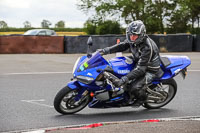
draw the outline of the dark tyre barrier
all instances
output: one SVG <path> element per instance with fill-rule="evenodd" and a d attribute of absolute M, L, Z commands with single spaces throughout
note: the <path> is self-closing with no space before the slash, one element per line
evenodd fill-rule
<path fill-rule="evenodd" d="M 200 35 L 194 35 L 193 47 L 193 51 L 198 52 L 200 52 Z"/>
<path fill-rule="evenodd" d="M 168 39 L 167 35 L 149 35 L 149 36 L 157 45 L 161 52 L 167 52 L 167 47 Z"/>
<path fill-rule="evenodd" d="M 168 35 L 167 51 L 172 52 L 190 52 L 192 51 L 193 37 L 192 35 L 184 34 L 185 35 L 181 35 L 175 34 L 177 35 Z"/>
<path fill-rule="evenodd" d="M 192 51 L 193 39 L 192 35 L 184 34 L 182 35 L 176 34 L 174 35 L 149 35 L 150 38 L 155 41 L 161 52 L 190 52 Z M 87 51 L 87 47 L 86 43 L 89 36 L 80 36 L 72 37 L 66 36 L 65 39 L 64 48 L 65 46 L 65 53 L 86 53 Z M 92 36 L 93 41 L 93 45 L 92 50 L 93 52 L 97 49 L 103 48 L 114 45 L 117 43 L 117 39 L 120 39 L 120 41 L 124 41 L 126 39 L 125 35 L 107 35 L 103 36 Z"/>
<path fill-rule="evenodd" d="M 171 34 L 167 35 L 149 35 L 149 37 L 153 39 L 158 46 L 161 52 L 190 52 L 192 51 L 193 43 L 193 39 L 192 35 L 186 34 Z"/>
<path fill-rule="evenodd" d="M 64 44 L 63 46 L 64 37 L 60 36 L 0 36 L 0 54 L 9 54 L 26 53 L 63 53 L 64 51 Z"/>
<path fill-rule="evenodd" d="M 75 53 L 86 53 L 87 51 L 87 46 L 86 44 L 89 36 L 65 36 L 64 39 L 64 52 L 67 53 L 72 53 L 70 54 Z"/>
<path fill-rule="evenodd" d="M 65 53 L 86 53 L 87 51 L 87 41 L 89 37 L 90 36 L 73 36 L 75 37 L 69 36 L 65 36 L 64 43 Z M 92 50 L 93 52 L 97 50 L 96 49 L 104 48 L 110 46 L 111 46 L 117 43 L 117 39 L 120 39 L 120 41 L 124 41 L 125 39 L 125 35 L 106 35 L 104 36 L 92 36 L 93 43 Z"/>

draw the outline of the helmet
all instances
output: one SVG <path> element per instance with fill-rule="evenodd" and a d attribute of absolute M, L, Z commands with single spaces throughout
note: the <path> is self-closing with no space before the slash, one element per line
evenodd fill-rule
<path fill-rule="evenodd" d="M 141 44 L 139 43 L 143 42 L 144 38 L 145 38 L 146 30 L 145 26 L 141 20 L 136 20 L 138 21 L 134 21 L 130 23 L 126 30 L 126 37 L 129 43 L 133 43 L 134 45 Z"/>

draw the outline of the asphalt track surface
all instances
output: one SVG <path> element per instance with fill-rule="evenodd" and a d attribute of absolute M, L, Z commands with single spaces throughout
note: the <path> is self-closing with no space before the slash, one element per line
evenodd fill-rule
<path fill-rule="evenodd" d="M 192 61 L 192 65 L 188 69 L 188 75 L 184 81 L 179 74 L 175 79 L 178 85 L 178 91 L 176 96 L 173 101 L 163 108 L 154 110 L 148 110 L 142 107 L 136 109 L 129 107 L 124 108 L 96 109 L 91 109 L 87 108 L 73 115 L 66 115 L 68 116 L 61 115 L 54 110 L 53 105 L 53 100 L 56 94 L 61 88 L 65 86 L 72 76 L 71 72 L 75 61 L 81 55 L 67 54 L 60 55 L 56 54 L 42 55 L 0 55 L 0 65 L 1 63 L 0 72 L 0 132 L 16 131 L 34 129 L 62 126 L 67 126 L 103 122 L 124 121 L 146 119 L 166 118 L 177 117 L 196 116 L 200 116 L 200 89 L 199 85 L 200 79 L 200 53 L 167 53 L 167 55 L 186 55 L 190 57 Z M 108 59 L 116 55 L 110 55 L 105 57 Z"/>

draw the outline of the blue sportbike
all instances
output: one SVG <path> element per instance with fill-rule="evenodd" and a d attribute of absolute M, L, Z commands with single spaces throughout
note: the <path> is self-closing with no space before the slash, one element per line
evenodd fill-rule
<path fill-rule="evenodd" d="M 133 68 L 134 70 L 135 63 L 133 60 L 127 57 L 115 57 L 108 61 L 102 57 L 102 55 L 98 52 L 91 53 L 90 47 L 92 46 L 92 41 L 91 36 L 88 40 L 88 52 L 87 56 L 83 56 L 78 59 L 75 64 L 73 70 L 73 77 L 71 82 L 70 82 L 63 88 L 58 92 L 54 100 L 54 106 L 57 111 L 62 114 L 72 114 L 77 112 L 81 110 L 87 106 L 87 104 L 89 108 L 109 108 L 124 107 L 131 106 L 128 101 L 130 100 L 129 89 L 132 81 L 123 86 L 116 88 L 113 84 L 114 78 L 120 78 L 125 75 L 129 73 Z M 164 72 L 160 77 L 161 78 L 156 79 L 151 83 L 145 86 L 146 88 L 146 93 L 148 97 L 146 102 L 142 106 L 148 109 L 155 109 L 160 108 L 164 106 L 170 102 L 174 97 L 177 91 L 177 86 L 176 81 L 172 78 L 181 73 L 185 79 L 187 72 L 187 67 L 191 64 L 191 60 L 186 56 L 162 56 L 161 59 L 162 60 L 161 67 Z"/>

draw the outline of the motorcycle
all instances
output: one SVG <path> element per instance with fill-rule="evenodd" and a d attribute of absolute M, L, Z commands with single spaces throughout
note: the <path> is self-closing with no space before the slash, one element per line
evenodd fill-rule
<path fill-rule="evenodd" d="M 77 112 L 81 110 L 87 106 L 87 104 L 89 108 L 104 108 L 125 107 L 133 105 L 128 103 L 130 96 L 127 89 L 131 87 L 130 86 L 132 81 L 131 81 L 125 85 L 118 88 L 113 85 L 113 79 L 120 78 L 128 73 L 133 69 L 134 69 L 135 63 L 132 59 L 123 56 L 121 57 L 115 57 L 108 61 L 102 57 L 102 55 L 98 52 L 91 53 L 91 47 L 93 43 L 90 36 L 87 43 L 88 45 L 88 49 L 87 56 L 83 56 L 78 59 L 75 64 L 73 70 L 73 77 L 72 81 L 68 83 L 65 87 L 60 90 L 55 97 L 54 102 L 54 107 L 56 111 L 62 114 L 72 114 Z M 191 60 L 186 56 L 171 56 L 167 55 L 161 57 L 161 67 L 164 73 L 159 77 L 161 78 L 156 79 L 151 83 L 145 86 L 146 93 L 148 97 L 146 101 L 142 106 L 148 109 L 157 109 L 162 107 L 166 105 L 173 99 L 176 94 L 177 90 L 177 84 L 173 77 L 180 73 L 182 74 L 183 78 L 185 78 L 187 71 L 187 67 L 191 64 Z"/>

